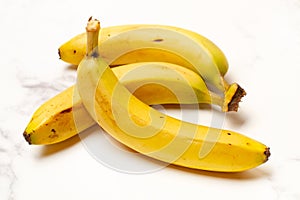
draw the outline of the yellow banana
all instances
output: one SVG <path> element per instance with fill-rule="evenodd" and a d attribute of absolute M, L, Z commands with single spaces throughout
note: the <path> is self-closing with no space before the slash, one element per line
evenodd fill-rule
<path fill-rule="evenodd" d="M 112 46 L 112 49 L 105 49 L 109 46 L 100 46 L 100 52 L 104 59 L 112 66 L 118 66 L 131 63 L 138 62 L 158 61 L 163 62 L 168 62 L 194 69 L 192 63 L 180 54 L 178 54 L 175 46 L 188 40 L 192 40 L 189 43 L 193 42 L 201 48 L 205 48 L 209 52 L 216 64 L 221 75 L 224 76 L 228 70 L 228 63 L 224 54 L 213 42 L 201 35 L 192 31 L 173 26 L 146 24 L 130 24 L 128 25 L 123 25 L 106 27 L 102 28 L 99 37 L 100 43 L 109 42 L 110 39 L 116 37 L 123 41 L 118 44 L 118 48 Z M 86 53 L 86 33 L 82 33 L 74 37 L 59 47 L 58 51 L 61 59 L 66 62 L 71 64 L 78 65 L 85 55 Z M 139 47 L 135 49 L 129 49 L 128 43 L 132 41 Z M 190 48 L 184 49 L 187 53 L 194 57 L 195 53 Z M 163 42 L 171 43 L 170 39 L 178 41 L 175 44 L 158 44 Z M 140 32 L 131 32 L 136 30 L 146 31 L 149 32 L 145 35 Z M 134 35 L 125 38 L 126 34 L 122 34 L 129 32 Z M 125 49 L 121 55 L 120 52 L 112 52 L 121 49 Z M 173 38 L 169 38 L 170 34 L 174 34 L 177 33 Z M 155 46 L 151 43 L 162 45 L 163 49 L 159 46 Z M 148 40 L 149 34 L 154 38 Z M 138 37 L 135 39 L 136 33 Z M 136 41 L 140 39 L 141 37 L 141 41 Z"/>
<path fill-rule="evenodd" d="M 191 31 L 177 27 L 158 25 L 123 25 L 103 28 L 99 36 L 100 42 L 99 51 L 103 59 L 112 66 L 145 61 L 163 61 L 177 64 L 191 69 L 202 76 L 205 81 L 225 95 L 234 95 L 235 102 L 239 102 L 246 93 L 238 84 L 234 83 L 230 85 L 225 81 L 224 76 L 228 69 L 228 63 L 226 58 L 222 51 L 212 42 L 201 35 Z M 86 41 L 85 43 L 86 34 L 81 34 L 76 36 L 64 44 L 59 49 L 59 54 L 61 59 L 67 62 L 77 65 L 84 56 L 86 51 Z M 230 90 L 230 94 L 226 93 Z"/>
<path fill-rule="evenodd" d="M 123 86 L 105 61 L 100 58 L 98 48 L 98 35 L 100 27 L 99 21 L 90 19 L 87 26 L 87 56 L 79 63 L 75 93 L 79 94 L 84 106 L 93 119 L 106 131 L 117 140 L 129 147 L 141 153 L 165 162 L 187 167 L 206 170 L 228 172 L 243 171 L 257 166 L 267 161 L 270 154 L 268 147 L 257 141 L 238 133 L 232 131 L 216 129 L 181 121 L 166 115 L 150 107 L 139 100 Z"/>
<path fill-rule="evenodd" d="M 213 93 L 208 90 L 202 78 L 190 70 L 174 64 L 161 62 L 144 62 L 140 63 L 135 63 L 121 66 L 113 69 L 113 71 L 118 78 L 126 87 L 130 91 L 138 98 L 149 105 L 162 104 L 185 104 L 206 103 L 218 105 L 226 112 L 231 101 L 230 99 L 224 99 Z M 49 100 L 39 107 L 32 117 L 24 132 L 24 136 L 30 144 L 53 144 L 67 139 L 95 124 L 96 122 L 92 120 L 84 108 L 80 99 L 72 100 L 74 87 L 72 86 Z M 76 116 L 85 120 L 79 122 L 75 125 L 73 113 L 73 105 L 77 110 Z M 181 97 L 179 102 L 177 96 Z M 171 91 L 176 91 L 175 93 Z"/>

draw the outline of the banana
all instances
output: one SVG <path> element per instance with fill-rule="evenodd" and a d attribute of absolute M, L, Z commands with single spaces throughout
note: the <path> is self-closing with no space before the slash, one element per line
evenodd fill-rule
<path fill-rule="evenodd" d="M 194 124 L 178 120 L 162 113 L 150 107 L 138 99 L 123 86 L 105 61 L 100 56 L 98 48 L 98 36 L 100 25 L 98 20 L 89 19 L 86 29 L 87 33 L 87 55 L 79 64 L 78 69 L 76 86 L 74 91 L 80 96 L 84 106 L 93 119 L 108 133 L 117 140 L 136 151 L 164 162 L 191 168 L 214 171 L 231 172 L 242 171 L 253 168 L 267 161 L 270 154 L 269 148 L 263 144 L 255 140 L 238 133 L 231 131 L 218 129 Z"/>
<path fill-rule="evenodd" d="M 99 52 L 102 57 L 110 66 L 114 66 L 137 62 L 148 61 L 163 61 L 178 64 L 193 70 L 197 73 L 202 76 L 205 81 L 210 85 L 226 96 L 233 95 L 236 110 L 241 99 L 246 93 L 236 82 L 230 85 L 225 81 L 224 76 L 228 70 L 228 62 L 223 52 L 211 41 L 200 34 L 184 29 L 176 27 L 160 25 L 124 25 L 122 26 L 115 26 L 103 28 L 99 36 L 100 41 Z M 84 56 L 86 52 L 86 41 L 85 43 L 86 33 L 76 36 L 59 47 L 59 52 L 60 58 L 64 61 L 77 65 Z M 230 90 L 232 92 L 226 93 Z"/>
<path fill-rule="evenodd" d="M 118 50 L 122 49 L 128 49 L 128 41 L 132 40 L 132 43 L 137 43 L 138 48 L 126 50 L 125 54 L 117 52 L 113 52 L 117 49 L 111 45 L 113 49 L 105 49 L 109 46 L 100 46 L 100 53 L 103 54 L 104 59 L 112 66 L 118 66 L 136 62 L 155 61 L 168 62 L 194 69 L 191 63 L 187 60 L 181 54 L 177 54 L 176 45 L 183 42 L 190 40 L 188 43 L 196 43 L 195 45 L 209 52 L 216 64 L 221 75 L 224 76 L 228 70 L 228 62 L 223 52 L 211 41 L 205 37 L 195 32 L 177 27 L 163 25 L 145 24 L 130 24 L 128 25 L 123 25 L 106 27 L 102 28 L 99 37 L 100 43 L 109 42 L 110 39 L 116 37 L 122 41 L 118 46 Z M 66 62 L 77 66 L 84 57 L 86 53 L 86 33 L 82 33 L 77 35 L 59 47 L 58 52 L 61 59 Z M 195 56 L 195 52 L 190 47 L 185 50 L 187 54 L 191 54 L 187 58 L 191 56 Z M 176 44 L 171 44 L 170 32 L 174 36 L 173 40 L 177 40 Z M 128 32 L 133 35 L 126 38 L 129 35 L 123 34 Z M 131 32 L 136 30 L 140 30 L 143 32 Z M 156 43 L 160 46 L 155 46 L 151 43 Z M 148 32 L 146 35 L 142 34 L 146 31 Z M 152 36 L 152 40 L 147 38 Z"/>
<path fill-rule="evenodd" d="M 162 104 L 180 104 L 211 103 L 220 106 L 224 112 L 228 111 L 228 106 L 232 100 L 224 99 L 208 90 L 202 78 L 192 71 L 175 64 L 160 62 L 142 62 L 123 65 L 112 70 L 124 86 L 138 98 L 149 105 Z M 60 142 L 65 140 L 90 127 L 96 123 L 90 116 L 83 107 L 81 99 L 72 99 L 73 95 L 74 85 L 49 100 L 40 106 L 33 115 L 24 132 L 24 136 L 30 144 L 51 144 Z M 75 124 L 74 119 L 73 107 L 76 108 L 76 117 L 84 119 Z M 180 97 L 180 103 L 177 97 Z M 176 91 L 175 93 L 171 91 Z"/>

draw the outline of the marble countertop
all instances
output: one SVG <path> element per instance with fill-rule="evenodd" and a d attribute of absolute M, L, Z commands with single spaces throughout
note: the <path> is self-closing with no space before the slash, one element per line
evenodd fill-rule
<path fill-rule="evenodd" d="M 43 1 L 29 0 L 19 1 L 0 1 L 1 46 L 0 50 L 1 60 L 0 87 L 1 91 L 0 118 L 0 199 L 16 200 L 55 199 L 180 199 L 195 198 L 214 199 L 260 199 L 293 200 L 300 199 L 300 146 L 299 121 L 300 105 L 299 81 L 300 45 L 300 0 L 294 0 L 216 0 L 206 1 L 202 0 L 168 1 L 89 1 Z M 247 90 L 247 94 L 240 106 L 239 112 L 227 114 L 224 121 L 223 128 L 237 131 L 259 140 L 270 146 L 272 155 L 267 163 L 247 172 L 230 174 L 190 170 L 172 166 L 168 166 L 152 172 L 137 175 L 114 170 L 97 160 L 88 150 L 79 136 L 55 145 L 45 146 L 31 146 L 26 143 L 22 134 L 35 109 L 46 100 L 75 83 L 76 71 L 65 63 L 58 59 L 57 48 L 72 36 L 84 31 L 86 20 L 91 15 L 102 20 L 102 26 L 139 23 L 150 23 L 174 25 L 193 30 L 206 36 L 216 43 L 224 52 L 228 58 L 230 68 L 226 79 L 238 82 Z"/>

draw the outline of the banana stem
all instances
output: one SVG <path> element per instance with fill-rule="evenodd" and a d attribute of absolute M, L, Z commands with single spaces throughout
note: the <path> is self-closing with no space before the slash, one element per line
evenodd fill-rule
<path fill-rule="evenodd" d="M 222 79 L 222 80 L 224 88 L 224 96 L 225 100 L 224 105 L 226 108 L 224 106 L 223 110 L 224 111 L 238 111 L 239 103 L 241 100 L 246 94 L 245 90 L 240 86 L 236 83 L 229 84 L 224 78 L 223 76 Z"/>
<path fill-rule="evenodd" d="M 224 78 L 223 76 L 222 78 L 223 84 L 226 92 L 226 89 L 227 91 L 230 85 Z"/>
<path fill-rule="evenodd" d="M 100 22 L 96 19 L 92 19 L 92 17 L 90 17 L 87 24 L 86 28 L 87 36 L 87 42 L 86 55 L 88 56 L 97 57 L 99 56 L 98 45 L 98 39 L 100 27 Z"/>
<path fill-rule="evenodd" d="M 222 107 L 225 105 L 223 105 L 224 103 L 224 99 L 217 94 L 212 92 L 210 92 L 211 102 L 208 102 L 215 105 L 218 105 Z"/>

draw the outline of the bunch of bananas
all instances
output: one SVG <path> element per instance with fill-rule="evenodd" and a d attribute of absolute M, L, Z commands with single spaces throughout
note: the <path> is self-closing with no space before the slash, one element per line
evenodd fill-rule
<path fill-rule="evenodd" d="M 73 136 L 97 123 L 115 139 L 138 152 L 161 161 L 191 168 L 215 171 L 229 172 L 242 171 L 253 168 L 267 161 L 270 154 L 269 148 L 262 143 L 238 133 L 190 123 L 179 120 L 164 114 L 149 105 L 162 104 L 196 104 L 200 103 L 215 104 L 224 112 L 237 111 L 240 100 L 246 93 L 237 83 L 229 84 L 225 81 L 224 76 L 229 68 L 226 58 L 220 49 L 208 39 L 194 32 L 176 27 L 157 25 L 129 25 L 109 27 L 100 29 L 100 24 L 98 20 L 90 18 L 86 28 L 86 33 L 78 35 L 59 47 L 59 55 L 62 60 L 71 64 L 78 65 L 76 84 L 46 102 L 37 109 L 23 134 L 28 144 L 38 144 L 43 145 L 61 142 Z M 209 134 L 214 134 L 218 136 L 214 140 Z"/>

